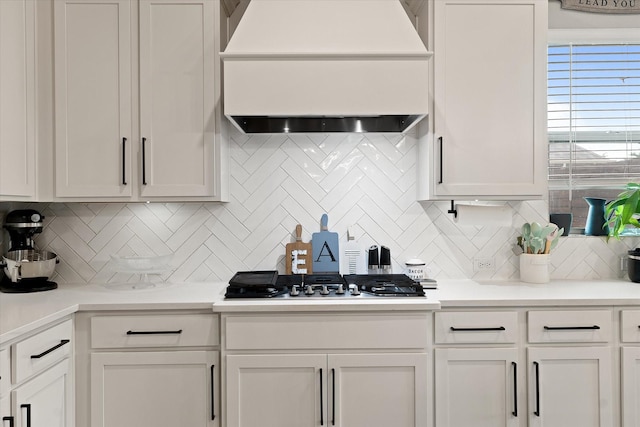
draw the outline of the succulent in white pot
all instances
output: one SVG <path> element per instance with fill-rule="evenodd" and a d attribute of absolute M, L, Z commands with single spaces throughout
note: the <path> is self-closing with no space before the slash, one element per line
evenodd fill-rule
<path fill-rule="evenodd" d="M 545 226 L 542 226 L 536 222 L 523 224 L 521 231 L 521 236 L 518 237 L 518 245 L 522 252 L 519 257 L 520 261 L 520 273 L 521 281 L 532 283 L 544 283 L 549 282 L 550 278 L 548 265 L 550 251 L 557 246 L 559 238 L 565 230 L 552 223 Z"/>

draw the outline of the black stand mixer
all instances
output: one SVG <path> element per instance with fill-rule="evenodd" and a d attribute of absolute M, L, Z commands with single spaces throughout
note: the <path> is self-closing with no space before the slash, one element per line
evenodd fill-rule
<path fill-rule="evenodd" d="M 54 272 L 56 263 L 58 262 L 56 254 L 47 251 L 34 249 L 33 242 L 33 237 L 43 231 L 43 217 L 38 211 L 29 209 L 11 211 L 6 215 L 4 227 L 8 232 L 10 237 L 10 249 L 2 258 L 2 267 L 4 267 L 4 276 L 0 284 L 0 291 L 10 293 L 34 292 L 55 289 L 57 284 L 49 280 Z"/>

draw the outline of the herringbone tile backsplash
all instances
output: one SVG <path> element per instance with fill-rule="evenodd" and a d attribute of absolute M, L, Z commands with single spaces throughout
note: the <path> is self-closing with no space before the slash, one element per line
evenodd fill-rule
<path fill-rule="evenodd" d="M 513 227 L 459 226 L 447 212 L 450 202 L 416 202 L 416 139 L 414 135 L 378 135 L 340 134 L 248 136 L 232 130 L 230 146 L 230 203 L 78 203 L 0 204 L 2 220 L 8 210 L 23 207 L 38 209 L 46 216 L 44 232 L 35 240 L 37 247 L 55 252 L 60 259 L 55 278 L 57 282 L 103 283 L 140 280 L 138 276 L 114 272 L 109 255 L 159 255 L 173 253 L 172 270 L 161 277 L 170 281 L 227 281 L 237 270 L 276 269 L 284 273 L 285 244 L 293 241 L 296 223 L 303 224 L 303 241 L 309 241 L 313 232 L 320 231 L 320 216 L 326 212 L 329 217 L 329 230 L 339 233 L 341 245 L 346 242 L 348 226 L 363 250 L 372 244 L 385 245 L 391 249 L 394 272 L 402 272 L 405 260 L 416 257 L 425 260 L 434 278 L 519 279 L 518 259 L 511 250 L 521 224 L 526 221 L 548 222 L 548 208 L 545 202 L 513 202 Z M 638 243 L 637 238 L 606 242 L 602 237 L 571 236 L 562 240 L 551 257 L 553 278 L 589 279 L 621 277 L 620 258 Z M 474 258 L 495 258 L 495 270 L 474 271 Z M 8 234 L 2 233 L 5 251 Z"/>

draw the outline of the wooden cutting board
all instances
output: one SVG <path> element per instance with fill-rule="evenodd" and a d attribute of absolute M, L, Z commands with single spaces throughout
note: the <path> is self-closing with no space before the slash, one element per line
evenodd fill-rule
<path fill-rule="evenodd" d="M 313 272 L 312 257 L 312 243 L 303 243 L 301 238 L 302 232 L 302 227 L 299 223 L 296 227 L 296 242 L 286 244 L 286 274 L 310 274 Z"/>
<path fill-rule="evenodd" d="M 338 233 L 328 231 L 328 218 L 327 214 L 323 214 L 321 220 L 321 232 L 313 233 L 312 238 L 313 268 L 314 273 L 325 272 L 339 273 L 339 242 Z"/>

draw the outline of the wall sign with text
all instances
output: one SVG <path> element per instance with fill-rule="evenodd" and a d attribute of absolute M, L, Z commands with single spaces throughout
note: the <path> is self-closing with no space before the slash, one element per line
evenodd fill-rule
<path fill-rule="evenodd" d="M 640 13 L 640 0 L 560 0 L 562 4 L 562 8 L 567 9 L 578 10 L 590 12 L 605 13 L 617 13 L 621 14 Z"/>

